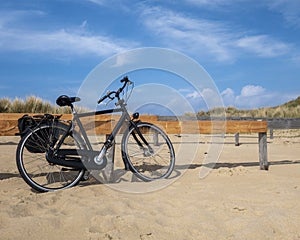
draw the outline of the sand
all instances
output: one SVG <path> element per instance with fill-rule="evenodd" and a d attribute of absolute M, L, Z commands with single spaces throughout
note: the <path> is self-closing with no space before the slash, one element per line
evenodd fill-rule
<path fill-rule="evenodd" d="M 122 191 L 122 185 L 127 180 L 120 178 L 114 183 L 108 185 L 99 183 L 92 178 L 88 181 L 66 190 L 41 194 L 34 191 L 25 183 L 18 173 L 15 162 L 15 151 L 19 137 L 0 137 L 0 199 L 1 203 L 0 224 L 0 240 L 13 239 L 126 239 L 300 239 L 300 135 L 291 136 L 284 132 L 284 137 L 275 136 L 273 140 L 268 139 L 268 156 L 271 164 L 269 171 L 259 170 L 257 136 L 250 138 L 241 138 L 241 146 L 235 147 L 233 137 L 227 137 L 219 161 L 206 177 L 200 178 L 201 165 L 205 156 L 209 154 L 208 149 L 211 143 L 204 138 L 200 142 L 200 149 L 190 167 L 184 172 L 179 163 L 172 179 L 163 189 L 138 194 Z M 126 182 L 140 189 L 149 189 L 149 183 L 138 182 L 134 183 Z M 187 149 L 189 136 L 179 138 L 187 143 L 182 147 Z M 173 142 L 177 141 L 174 135 Z"/>

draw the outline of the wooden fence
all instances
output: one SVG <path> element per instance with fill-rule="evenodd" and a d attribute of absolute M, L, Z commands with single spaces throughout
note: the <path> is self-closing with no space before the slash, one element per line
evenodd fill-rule
<path fill-rule="evenodd" d="M 300 119 L 298 118 L 294 118 L 296 119 L 269 119 L 268 122 L 268 128 L 270 132 L 270 138 L 273 139 L 273 130 L 284 129 L 300 129 Z"/>
<path fill-rule="evenodd" d="M 168 134 L 225 134 L 232 133 L 236 134 L 243 133 L 258 133 L 259 157 L 260 168 L 266 170 L 268 169 L 267 144 L 267 135 L 268 125 L 267 121 L 235 120 L 229 120 L 225 121 L 219 120 L 209 120 L 197 121 L 187 120 L 175 121 L 171 119 L 162 119 L 156 116 L 142 115 L 140 119 L 157 125 L 164 129 Z M 121 115 L 98 115 L 96 116 L 83 117 L 82 121 L 88 133 L 103 134 L 109 134 Z M 4 114 L 0 114 L 0 136 L 12 136 L 18 133 L 17 123 L 19 118 L 25 114 Z M 72 114 L 65 114 L 60 118 L 63 120 L 72 120 Z M 27 114 L 32 116 L 38 114 Z"/>

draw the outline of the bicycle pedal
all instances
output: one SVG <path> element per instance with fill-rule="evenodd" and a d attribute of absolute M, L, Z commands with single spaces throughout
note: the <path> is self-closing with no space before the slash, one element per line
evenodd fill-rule
<path fill-rule="evenodd" d="M 91 173 L 87 172 L 82 176 L 81 181 L 85 181 L 89 180 L 89 176 L 90 174 Z"/>

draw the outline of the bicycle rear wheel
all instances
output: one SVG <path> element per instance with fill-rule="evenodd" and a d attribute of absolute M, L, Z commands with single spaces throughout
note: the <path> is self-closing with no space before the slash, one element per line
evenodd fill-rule
<path fill-rule="evenodd" d="M 175 162 L 175 155 L 173 147 L 171 142 L 166 134 L 158 127 L 152 124 L 143 122 L 136 123 L 137 129 L 132 127 L 123 135 L 122 142 L 122 156 L 125 163 L 128 163 L 130 169 L 136 176 L 144 181 L 151 181 L 155 180 L 169 177 L 172 172 L 174 168 Z M 140 133 L 142 137 L 138 134 Z"/>
<path fill-rule="evenodd" d="M 83 176 L 86 171 L 83 169 L 78 169 L 56 165 L 47 161 L 46 154 L 50 147 L 54 149 L 59 141 L 64 138 L 63 143 L 59 149 L 83 149 L 84 145 L 82 140 L 78 135 L 68 132 L 68 126 L 57 121 L 56 123 L 48 125 L 44 124 L 35 129 L 34 129 L 24 136 L 19 143 L 17 148 L 16 161 L 18 169 L 22 177 L 28 185 L 29 184 L 33 189 L 42 192 L 53 191 L 71 187 L 77 184 Z"/>

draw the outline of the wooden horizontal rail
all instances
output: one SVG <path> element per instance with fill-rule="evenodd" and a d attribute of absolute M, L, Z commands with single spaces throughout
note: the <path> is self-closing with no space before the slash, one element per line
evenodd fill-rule
<path fill-rule="evenodd" d="M 167 133 L 174 134 L 181 134 L 185 133 L 190 134 L 209 134 L 230 133 L 252 133 L 267 132 L 267 122 L 261 121 L 180 121 L 176 122 L 164 121 L 158 121 L 153 123 L 163 127 Z"/>
<path fill-rule="evenodd" d="M 241 121 L 237 120 L 221 121 L 159 121 L 157 116 L 143 115 L 139 117 L 143 121 L 150 122 L 159 126 L 165 130 L 169 134 L 200 134 L 239 133 L 262 133 L 267 132 L 267 121 Z M 114 126 L 117 122 L 120 116 L 116 114 L 114 115 L 107 114 L 105 115 L 99 115 L 80 118 L 82 121 L 87 131 L 89 132 L 93 131 L 97 134 L 109 134 Z M 11 136 L 18 133 L 17 120 L 25 114 L 13 113 L 2 113 L 0 116 L 0 135 L 5 136 Z M 72 114 L 65 114 L 60 118 L 63 120 L 72 120 Z M 27 114 L 31 116 L 39 114 Z"/>
<path fill-rule="evenodd" d="M 300 129 L 300 120 L 299 118 L 297 119 L 280 119 L 268 120 L 268 128 L 271 129 Z"/>

